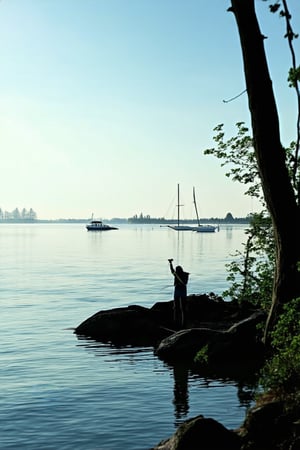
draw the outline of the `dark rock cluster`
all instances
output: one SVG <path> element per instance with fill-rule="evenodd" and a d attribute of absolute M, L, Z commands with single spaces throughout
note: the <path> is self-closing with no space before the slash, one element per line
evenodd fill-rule
<path fill-rule="evenodd" d="M 152 346 L 157 357 L 171 364 L 184 361 L 194 367 L 197 363 L 195 358 L 198 352 L 205 347 L 205 355 L 209 370 L 215 373 L 227 371 L 232 373 L 248 366 L 254 372 L 265 356 L 258 325 L 266 320 L 265 313 L 246 304 L 241 306 L 235 302 L 227 302 L 213 294 L 205 295 L 189 295 L 187 301 L 187 328 L 175 331 L 173 321 L 173 302 L 159 302 L 148 308 L 137 305 L 100 311 L 87 319 L 75 328 L 75 334 L 80 338 L 82 337 L 116 345 Z M 170 438 L 160 442 L 153 450 L 300 450 L 300 423 L 296 416 L 286 413 L 283 402 L 271 401 L 251 409 L 241 427 L 236 430 L 229 430 L 213 419 L 198 416 L 181 424 Z"/>
<path fill-rule="evenodd" d="M 100 311 L 87 319 L 75 328 L 75 334 L 87 337 L 104 342 L 110 342 L 114 344 L 127 345 L 146 345 L 155 346 L 165 337 L 175 332 L 173 320 L 173 301 L 167 302 L 157 302 L 150 308 L 134 305 L 126 307 Z M 190 295 L 187 299 L 187 324 L 186 329 L 197 328 L 203 328 L 217 330 L 226 330 L 231 326 L 248 317 L 255 311 L 251 306 L 244 306 L 241 308 L 236 302 L 227 302 L 218 297 L 213 294 L 204 294 L 202 295 Z"/>
<path fill-rule="evenodd" d="M 195 417 L 186 421 L 178 427 L 175 433 L 170 438 L 163 440 L 151 450 L 300 450 L 300 428 L 299 415 L 287 411 L 284 402 L 273 400 L 252 408 L 248 413 L 246 418 L 241 427 L 235 430 L 229 430 L 213 419 L 200 416 Z"/>

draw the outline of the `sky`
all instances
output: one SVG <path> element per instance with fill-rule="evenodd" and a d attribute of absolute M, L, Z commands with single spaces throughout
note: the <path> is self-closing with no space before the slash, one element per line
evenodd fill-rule
<path fill-rule="evenodd" d="M 214 127 L 223 122 L 227 139 L 234 135 L 236 122 L 243 121 L 250 127 L 250 118 L 246 93 L 231 102 L 223 102 L 236 96 L 246 88 L 238 32 L 233 14 L 227 11 L 231 2 L 216 0 L 0 0 L 0 116 L 1 175 L 0 180 L 0 208 L 7 211 L 32 208 L 40 219 L 79 218 L 127 218 L 140 213 L 154 217 L 176 218 L 177 185 L 180 185 L 181 218 L 193 218 L 192 190 L 195 186 L 199 217 L 224 217 L 229 211 L 235 217 L 243 217 L 262 208 L 256 201 L 244 195 L 246 187 L 226 178 L 226 170 L 215 156 L 204 155 L 204 149 L 214 147 Z M 288 86 L 287 77 L 291 59 L 285 34 L 285 21 L 267 10 L 269 2 L 256 0 L 256 8 L 261 30 L 267 38 L 264 42 L 280 118 L 282 145 L 287 145 L 296 137 L 296 96 Z M 300 33 L 300 0 L 289 0 L 293 29 Z M 296 54 L 300 55 L 298 39 L 295 43 Z"/>

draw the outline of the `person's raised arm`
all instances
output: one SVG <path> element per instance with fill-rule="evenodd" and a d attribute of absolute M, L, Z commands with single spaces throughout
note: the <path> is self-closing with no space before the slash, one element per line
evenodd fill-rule
<path fill-rule="evenodd" d="M 175 272 L 173 265 L 173 259 L 168 259 L 169 264 L 170 266 L 170 270 L 173 275 Z"/>

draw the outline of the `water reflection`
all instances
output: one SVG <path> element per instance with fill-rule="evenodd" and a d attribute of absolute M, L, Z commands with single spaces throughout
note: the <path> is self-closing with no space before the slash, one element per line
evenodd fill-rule
<path fill-rule="evenodd" d="M 175 425 L 176 427 L 185 420 L 187 419 L 190 408 L 189 401 L 189 390 L 197 381 L 200 382 L 200 388 L 209 388 L 211 389 L 229 386 L 236 388 L 237 396 L 240 407 L 247 411 L 254 403 L 255 394 L 258 383 L 258 378 L 256 372 L 252 372 L 247 370 L 236 374 L 236 376 L 219 376 L 212 374 L 195 372 L 195 370 L 181 364 L 178 364 L 173 366 L 168 366 L 173 369 L 174 385 L 174 398 L 173 398 Z M 203 412 L 205 416 L 205 410 Z"/>
<path fill-rule="evenodd" d="M 174 396 L 173 400 L 175 420 L 176 427 L 182 420 L 184 418 L 188 415 L 189 409 L 189 403 L 188 382 L 188 378 L 189 372 L 187 367 L 181 365 L 177 365 L 173 367 L 174 385 Z"/>
<path fill-rule="evenodd" d="M 96 357 L 101 357 L 104 363 L 109 363 L 110 367 L 117 367 L 118 373 L 123 373 L 122 378 L 131 377 L 130 367 L 134 367 L 135 374 L 139 373 L 138 380 L 143 383 L 143 379 L 139 376 L 144 374 L 148 378 L 147 385 L 150 393 L 153 389 L 156 395 L 163 391 L 167 402 L 173 405 L 174 423 L 175 428 L 191 416 L 198 414 L 209 415 L 221 415 L 220 421 L 224 417 L 222 411 L 228 407 L 228 392 L 235 392 L 238 407 L 246 412 L 254 403 L 254 393 L 257 386 L 257 378 L 255 373 L 248 370 L 239 374 L 224 375 L 200 372 L 196 369 L 184 364 L 172 364 L 163 362 L 156 357 L 152 347 L 125 347 L 102 343 L 80 337 L 78 346 L 94 353 Z M 168 397 L 168 388 L 169 382 L 164 378 L 168 373 L 173 380 L 173 396 Z M 161 389 L 157 389 L 155 375 L 163 376 L 162 383 L 158 383 Z M 136 384 L 136 395 L 140 390 Z M 191 409 L 191 400 L 193 405 Z"/>
<path fill-rule="evenodd" d="M 256 385 L 256 382 L 252 385 L 247 384 L 239 382 L 237 386 L 237 395 L 241 406 L 245 407 L 246 409 L 250 408 L 254 401 Z"/>

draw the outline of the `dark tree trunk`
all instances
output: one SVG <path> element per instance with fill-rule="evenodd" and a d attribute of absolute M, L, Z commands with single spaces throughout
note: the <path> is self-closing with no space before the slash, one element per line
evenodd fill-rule
<path fill-rule="evenodd" d="M 300 259 L 300 214 L 288 171 L 285 162 L 285 153 L 281 144 L 277 109 L 267 63 L 263 42 L 264 38 L 260 31 L 255 11 L 254 0 L 232 0 L 230 9 L 234 14 L 238 27 L 243 57 L 245 78 L 252 123 L 254 146 L 264 196 L 273 224 L 276 248 L 276 272 L 274 276 L 274 283 L 272 305 L 267 322 L 266 333 L 272 327 L 281 311 L 282 305 L 297 297 L 300 297 L 300 279 L 296 264 Z"/>

